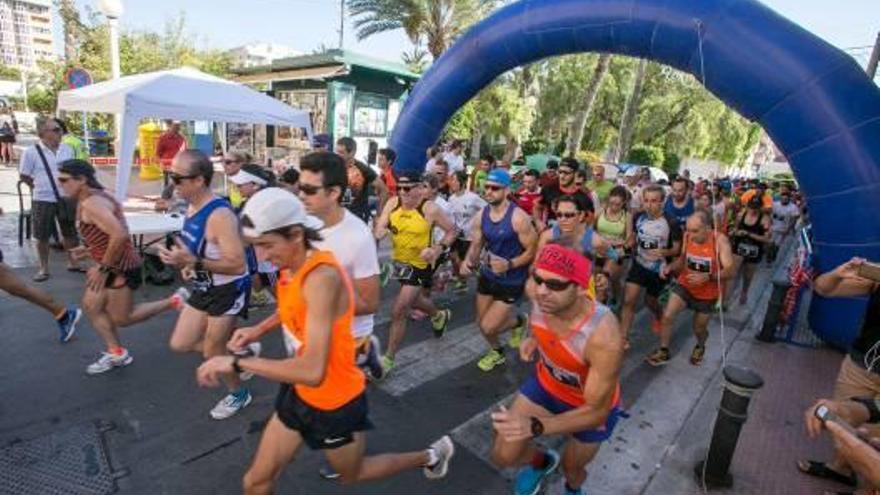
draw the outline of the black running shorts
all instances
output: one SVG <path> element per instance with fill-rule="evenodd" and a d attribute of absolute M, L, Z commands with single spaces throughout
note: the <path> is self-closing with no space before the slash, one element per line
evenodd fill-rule
<path fill-rule="evenodd" d="M 521 298 L 524 292 L 524 285 L 505 285 L 492 281 L 481 275 L 478 277 L 477 294 L 491 296 L 493 300 L 503 302 L 510 305 L 516 304 Z"/>
<path fill-rule="evenodd" d="M 217 317 L 226 315 L 239 316 L 246 319 L 250 292 L 250 284 L 246 284 L 244 288 L 234 281 L 223 285 L 212 286 L 205 290 L 195 288 L 187 301 L 188 305 L 213 317 Z"/>
<path fill-rule="evenodd" d="M 646 289 L 648 296 L 655 298 L 659 297 L 668 283 L 668 281 L 661 278 L 659 274 L 645 268 L 637 262 L 633 262 L 625 282 L 641 286 Z"/>
<path fill-rule="evenodd" d="M 346 404 L 337 409 L 328 411 L 317 409 L 303 402 L 291 385 L 287 384 L 281 384 L 275 403 L 275 410 L 280 420 L 287 428 L 299 432 L 308 446 L 314 450 L 330 450 L 338 448 L 353 442 L 355 432 L 368 430 L 374 428 L 368 418 L 368 407 L 365 391 Z"/>

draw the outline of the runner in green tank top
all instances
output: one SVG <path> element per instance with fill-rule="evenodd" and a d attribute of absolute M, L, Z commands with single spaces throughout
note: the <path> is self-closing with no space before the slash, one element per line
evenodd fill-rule
<path fill-rule="evenodd" d="M 633 236 L 633 227 L 631 217 L 625 206 L 629 203 L 629 194 L 624 186 L 615 186 L 609 193 L 603 209 L 596 217 L 595 230 L 609 245 L 618 249 L 618 260 L 609 259 L 597 260 L 597 264 L 608 276 L 611 288 L 611 302 L 612 306 L 622 298 L 620 281 L 624 272 L 625 260 L 625 251 L 632 244 Z"/>

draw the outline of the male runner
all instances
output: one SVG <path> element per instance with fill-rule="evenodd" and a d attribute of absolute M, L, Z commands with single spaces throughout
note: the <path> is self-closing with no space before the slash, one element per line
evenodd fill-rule
<path fill-rule="evenodd" d="M 673 285 L 669 299 L 665 307 L 661 323 L 660 347 L 647 357 L 645 361 L 654 366 L 659 366 L 667 363 L 670 359 L 669 345 L 672 339 L 673 325 L 678 314 L 685 309 L 692 309 L 694 313 L 693 329 L 696 340 L 690 359 L 692 365 L 697 366 L 703 361 L 705 350 L 705 343 L 708 337 L 708 324 L 720 296 L 722 284 L 735 273 L 735 266 L 730 242 L 725 234 L 713 232 L 711 213 L 707 210 L 699 209 L 687 219 L 682 252 L 674 261 L 663 268 L 663 278 L 668 278 L 670 274 L 679 273 Z"/>
<path fill-rule="evenodd" d="M 172 161 L 170 177 L 178 195 L 189 203 L 186 219 L 180 236 L 173 247 L 159 249 L 161 259 L 166 264 L 180 268 L 185 279 L 191 280 L 192 293 L 178 319 L 169 343 L 171 350 L 178 352 L 199 352 L 206 358 L 227 354 L 226 345 L 238 315 L 246 316 L 251 283 L 244 247 L 239 230 L 238 220 L 229 202 L 214 195 L 211 189 L 213 165 L 205 154 L 197 150 L 183 150 Z M 229 393 L 210 412 L 213 419 L 225 419 L 235 414 L 250 403 L 253 397 L 236 376 L 223 376 Z"/>
<path fill-rule="evenodd" d="M 683 229 L 688 218 L 692 215 L 695 210 L 695 202 L 690 193 L 690 182 L 683 176 L 677 176 L 672 182 L 671 186 L 672 190 L 671 195 L 668 197 L 664 206 L 664 212 L 668 215 L 676 219 L 679 228 Z"/>
<path fill-rule="evenodd" d="M 561 195 L 570 195 L 575 197 L 585 205 L 589 204 L 595 207 L 596 203 L 592 194 L 587 194 L 582 187 L 578 187 L 575 181 L 575 176 L 581 165 L 576 159 L 567 157 L 562 160 L 558 168 L 558 184 L 541 187 L 541 199 L 534 204 L 533 216 L 540 232 L 555 220 L 555 202 Z"/>
<path fill-rule="evenodd" d="M 510 346 L 516 348 L 521 340 L 526 318 L 522 315 L 514 316 L 511 309 L 522 297 L 530 263 L 534 257 L 538 236 L 529 215 L 509 200 L 510 176 L 506 170 L 496 169 L 490 172 L 484 186 L 484 195 L 488 205 L 482 209 L 478 222 L 473 223 L 472 242 L 461 268 L 461 274 L 467 276 L 474 271 L 485 246 L 486 254 L 480 265 L 476 300 L 477 322 L 484 337 L 490 345 L 490 350 L 478 362 L 478 367 L 486 373 L 506 361 L 504 350 L 498 337 L 504 332 L 512 328 Z"/>
<path fill-rule="evenodd" d="M 335 257 L 351 279 L 354 291 L 355 316 L 353 320 L 352 331 L 357 347 L 357 360 L 373 380 L 382 379 L 379 339 L 373 334 L 375 312 L 380 304 L 379 266 L 376 243 L 368 227 L 357 217 L 340 204 L 347 184 L 346 165 L 339 156 L 328 152 L 316 152 L 302 157 L 300 164 L 301 173 L 299 197 L 309 213 L 322 221 L 323 227 L 320 232 L 322 240 L 314 242 L 315 248 L 332 252 Z"/>
<path fill-rule="evenodd" d="M 591 269 L 591 263 L 576 251 L 551 243 L 541 251 L 525 290 L 533 304 L 531 322 L 533 335 L 522 341 L 519 356 L 525 361 L 533 360 L 537 351 L 535 371 L 521 387 L 509 410 L 504 408 L 492 414 L 493 426 L 497 433 L 492 452 L 493 463 L 505 467 L 528 466 L 520 470 L 515 481 L 514 494 L 533 495 L 540 491 L 543 480 L 561 464 L 565 481 L 564 494 L 582 495 L 581 487 L 587 476 L 586 467 L 596 454 L 602 442 L 610 438 L 621 413 L 619 379 L 624 353 L 624 339 L 613 313 L 606 307 L 593 301 L 586 295 Z M 565 434 L 570 437 L 561 456 L 552 449 L 541 450 L 531 441 L 540 436 Z"/>
<path fill-rule="evenodd" d="M 457 235 L 451 254 L 451 258 L 453 262 L 453 272 L 455 277 L 454 288 L 458 290 L 467 290 L 466 280 L 460 274 L 461 261 L 465 259 L 472 240 L 473 224 L 478 215 L 487 204 L 485 200 L 477 194 L 467 189 L 467 172 L 460 171 L 450 175 L 450 187 L 451 193 L 448 201 Z"/>
<path fill-rule="evenodd" d="M 422 451 L 365 457 L 366 441 L 364 431 L 372 427 L 368 418 L 364 376 L 355 364 L 355 342 L 351 332 L 356 304 L 352 287 L 344 269 L 330 252 L 315 250 L 312 242 L 319 240 L 320 221 L 306 215 L 302 202 L 286 191 L 275 188 L 261 191 L 246 204 L 242 217 L 243 233 L 256 248 L 259 257 L 283 269 L 277 289 L 278 313 L 297 355 L 284 359 L 245 358 L 219 355 L 203 363 L 197 371 L 198 382 L 204 386 L 217 386 L 221 377 L 250 372 L 281 383 L 273 414 L 265 429 L 253 461 L 243 480 L 244 494 L 272 494 L 284 467 L 292 461 L 303 442 L 312 449 L 324 450 L 327 459 L 344 484 L 387 477 L 407 470 L 421 468 L 429 479 L 442 478 L 447 473 L 449 462 L 454 453 L 454 446 L 449 436 L 444 436 Z M 259 339 L 274 327 L 237 330 L 229 345 L 234 352 Z"/>
<path fill-rule="evenodd" d="M 367 224 L 372 216 L 369 199 L 372 190 L 378 197 L 378 210 L 382 211 L 388 198 L 388 189 L 382 178 L 371 167 L 356 159 L 357 144 L 355 140 L 349 137 L 342 137 L 337 140 L 335 150 L 338 155 L 345 161 L 347 167 L 348 181 L 347 196 L 345 206 L 356 216 Z"/>
<path fill-rule="evenodd" d="M 779 201 L 774 202 L 772 207 L 771 224 L 771 241 L 768 247 L 767 260 L 771 263 L 775 261 L 779 248 L 793 231 L 796 223 L 800 215 L 800 209 L 791 200 L 791 194 L 787 191 L 781 192 Z"/>
<path fill-rule="evenodd" d="M 430 298 L 425 297 L 422 288 L 431 288 L 433 275 L 432 265 L 444 254 L 448 252 L 456 237 L 454 225 L 435 203 L 424 198 L 421 176 L 415 172 L 402 172 L 398 178 L 397 187 L 399 196 L 387 202 L 383 211 L 374 226 L 374 236 L 379 241 L 391 232 L 392 248 L 393 276 L 402 285 L 393 306 L 389 339 L 382 365 L 386 374 L 393 368 L 396 353 L 405 335 L 407 321 L 411 309 L 415 307 L 430 317 L 435 337 L 443 337 L 451 317 L 451 310 L 437 308 Z M 440 226 L 445 236 L 436 244 L 432 243 L 432 228 Z"/>
<path fill-rule="evenodd" d="M 539 173 L 533 169 L 529 169 L 524 172 L 522 179 L 522 186 L 514 195 L 514 199 L 517 205 L 529 215 L 533 215 L 534 206 L 541 198 L 541 189 L 539 185 Z"/>
<path fill-rule="evenodd" d="M 635 215 L 634 222 L 636 255 L 626 279 L 623 304 L 620 323 L 624 336 L 628 336 L 635 316 L 635 307 L 644 289 L 647 293 L 645 303 L 654 316 L 652 328 L 656 333 L 660 332 L 661 309 L 658 299 L 667 284 L 662 272 L 667 258 L 679 256 L 682 236 L 677 220 L 663 212 L 664 189 L 658 185 L 649 185 L 642 189 L 642 201 L 643 211 Z"/>

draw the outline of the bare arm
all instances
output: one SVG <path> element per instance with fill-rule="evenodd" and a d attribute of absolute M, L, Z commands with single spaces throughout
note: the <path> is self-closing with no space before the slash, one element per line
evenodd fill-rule
<path fill-rule="evenodd" d="M 604 423 L 613 404 L 613 399 L 618 387 L 620 370 L 622 366 L 624 350 L 624 342 L 616 317 L 608 312 L 603 318 L 595 332 L 590 336 L 584 350 L 584 357 L 590 364 L 590 370 L 583 393 L 586 404 L 563 414 L 540 418 L 544 425 L 544 435 L 568 433 L 596 428 Z"/>
<path fill-rule="evenodd" d="M 484 206 L 475 217 L 472 224 L 471 235 L 472 240 L 469 248 L 462 262 L 462 268 L 469 271 L 477 262 L 484 243 L 484 239 L 481 228 L 481 220 L 483 213 L 488 206 Z"/>
<path fill-rule="evenodd" d="M 814 288 L 817 293 L 824 297 L 856 297 L 870 294 L 875 287 L 875 283 L 867 279 L 858 276 L 858 268 L 866 261 L 861 258 L 854 258 L 849 261 L 839 266 L 833 270 L 820 275 L 814 282 Z"/>
<path fill-rule="evenodd" d="M 511 269 L 530 265 L 536 254 L 539 237 L 535 229 L 532 219 L 523 210 L 516 208 L 513 215 L 512 222 L 514 229 L 517 234 L 520 243 L 525 250 L 520 255 L 510 260 Z"/>
<path fill-rule="evenodd" d="M 372 184 L 377 195 L 379 200 L 378 205 L 378 210 L 383 212 L 384 207 L 387 202 L 389 198 L 389 191 L 387 186 L 383 180 L 381 174 L 373 181 Z"/>
<path fill-rule="evenodd" d="M 333 323 L 335 319 L 344 314 L 348 301 L 343 281 L 336 269 L 326 266 L 322 266 L 313 270 L 306 278 L 303 285 L 303 291 L 306 307 L 306 345 L 302 354 L 293 358 L 280 360 L 257 358 L 249 358 L 240 360 L 239 364 L 241 368 L 271 380 L 283 383 L 292 383 L 315 387 L 323 383 L 328 362 Z"/>
<path fill-rule="evenodd" d="M 228 275 L 239 275 L 246 271 L 246 265 L 244 245 L 238 227 L 238 221 L 233 212 L 225 207 L 214 211 L 209 217 L 206 228 L 206 237 L 218 245 L 220 258 L 216 260 L 202 260 L 204 267 L 212 273 Z"/>
<path fill-rule="evenodd" d="M 388 228 L 391 212 L 397 204 L 400 198 L 393 198 L 386 202 L 379 217 L 375 220 L 373 236 L 378 240 L 383 239 L 388 233 Z"/>
<path fill-rule="evenodd" d="M 439 242 L 445 247 L 449 247 L 454 243 L 456 236 L 456 230 L 453 221 L 432 201 L 427 201 L 424 206 L 425 217 L 431 224 L 438 227 L 444 232 L 444 236 Z"/>
<path fill-rule="evenodd" d="M 355 315 L 368 315 L 375 314 L 378 310 L 380 299 L 380 281 L 378 275 L 353 280 L 353 285 L 355 296 Z"/>
<path fill-rule="evenodd" d="M 718 246 L 718 254 L 721 267 L 720 277 L 724 280 L 727 280 L 731 278 L 735 275 L 735 270 L 733 254 L 731 244 L 727 236 L 719 233 L 717 238 Z"/>

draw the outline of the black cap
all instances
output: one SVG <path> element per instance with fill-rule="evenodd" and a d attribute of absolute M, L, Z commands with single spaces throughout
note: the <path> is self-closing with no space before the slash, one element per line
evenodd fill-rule
<path fill-rule="evenodd" d="M 412 170 L 405 170 L 397 174 L 397 182 L 399 185 L 420 184 L 422 181 L 422 176 L 419 172 Z"/>

